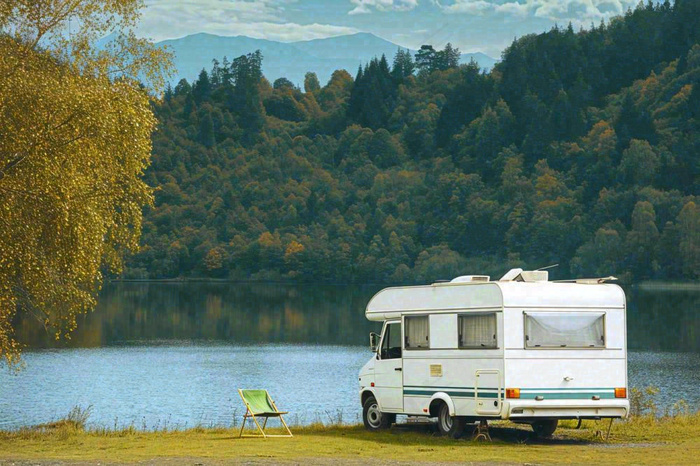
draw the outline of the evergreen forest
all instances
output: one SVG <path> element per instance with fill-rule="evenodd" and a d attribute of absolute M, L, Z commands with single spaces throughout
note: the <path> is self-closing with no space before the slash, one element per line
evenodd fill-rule
<path fill-rule="evenodd" d="M 197 277 L 335 282 L 427 283 L 464 274 L 489 274 L 496 278 L 512 267 L 536 268 L 558 263 L 552 278 L 614 275 L 628 282 L 650 279 L 697 279 L 700 275 L 700 1 L 678 0 L 673 3 L 645 3 L 612 20 L 575 31 L 571 25 L 515 39 L 489 74 L 474 64 L 458 64 L 459 50 L 449 45 L 440 51 L 425 45 L 415 55 L 400 49 L 394 57 L 378 57 L 355 71 L 337 70 L 325 85 L 309 72 L 301 89 L 283 77 L 270 84 L 260 72 L 264 57 L 257 51 L 235 58 L 220 57 L 192 83 L 182 80 L 153 105 L 159 121 L 146 181 L 156 189 L 155 202 L 145 213 L 140 252 L 129 259 L 123 278 L 160 278 Z"/>

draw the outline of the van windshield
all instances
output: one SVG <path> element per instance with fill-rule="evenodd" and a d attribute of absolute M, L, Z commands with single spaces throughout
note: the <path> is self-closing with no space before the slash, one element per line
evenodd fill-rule
<path fill-rule="evenodd" d="M 548 312 L 534 313 L 526 312 L 525 317 L 525 348 L 565 348 L 569 347 L 578 348 L 605 348 L 605 313 L 601 312 Z"/>

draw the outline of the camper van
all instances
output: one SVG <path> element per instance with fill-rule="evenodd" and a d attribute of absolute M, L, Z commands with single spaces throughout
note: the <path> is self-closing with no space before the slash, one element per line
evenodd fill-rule
<path fill-rule="evenodd" d="M 360 369 L 359 382 L 364 425 L 371 430 L 387 428 L 401 415 L 437 418 L 437 427 L 442 434 L 456 438 L 461 435 L 466 423 L 479 423 L 484 427 L 489 420 L 503 419 L 530 424 L 537 436 L 552 436 L 560 419 L 624 418 L 628 417 L 625 296 L 620 286 L 609 283 L 615 277 L 549 282 L 547 270 L 528 271 L 513 269 L 496 282 L 486 276 L 462 276 L 448 282 L 429 285 L 386 288 L 375 295 L 366 306 L 366 319 L 383 323 L 381 335 L 370 334 L 370 343 L 374 356 Z"/>

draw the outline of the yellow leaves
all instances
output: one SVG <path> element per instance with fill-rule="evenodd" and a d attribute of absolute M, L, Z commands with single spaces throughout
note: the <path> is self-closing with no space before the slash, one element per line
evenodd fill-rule
<path fill-rule="evenodd" d="M 224 252 L 219 248 L 210 249 L 204 259 L 204 265 L 208 271 L 213 271 L 220 270 L 223 266 L 224 256 Z"/>
<path fill-rule="evenodd" d="M 151 134 L 156 124 L 146 91 L 133 79 L 115 79 L 103 67 L 120 63 L 118 57 L 103 54 L 98 63 L 87 46 L 68 55 L 65 41 L 51 42 L 49 50 L 35 50 L 31 40 L 41 33 L 32 29 L 63 8 L 70 8 L 83 22 L 78 28 L 77 39 L 103 29 L 108 12 L 118 13 L 122 21 L 132 21 L 141 3 L 135 0 L 90 1 L 84 0 L 20 1 L 9 1 L 10 9 L 0 10 L 0 26 L 12 24 L 16 35 L 0 34 L 0 187 L 0 355 L 10 366 L 17 363 L 21 345 L 13 337 L 12 321 L 17 312 L 27 312 L 37 317 L 56 338 L 65 338 L 76 326 L 76 316 L 93 308 L 102 280 L 101 269 L 105 266 L 116 272 L 120 270 L 124 254 L 136 250 L 141 227 L 141 208 L 152 202 L 152 192 L 140 177 L 150 162 Z M 165 56 L 149 52 L 140 63 L 153 72 L 162 67 L 156 62 Z M 26 21 L 31 15 L 39 15 L 34 26 Z M 147 52 L 147 44 L 141 43 L 135 51 Z M 40 15 L 37 6 L 44 7 Z"/>
<path fill-rule="evenodd" d="M 294 240 L 292 240 L 288 245 L 285 251 L 285 259 L 287 259 L 292 256 L 304 252 L 305 248 L 304 248 L 303 244 L 300 243 Z"/>
<path fill-rule="evenodd" d="M 259 236 L 258 241 L 261 247 L 267 247 L 269 248 L 279 246 L 279 238 L 275 238 L 271 233 L 266 231 Z"/>
<path fill-rule="evenodd" d="M 617 137 L 613 128 L 607 121 L 603 120 L 595 124 L 583 140 L 586 147 L 591 153 L 599 157 L 608 156 L 616 151 Z"/>

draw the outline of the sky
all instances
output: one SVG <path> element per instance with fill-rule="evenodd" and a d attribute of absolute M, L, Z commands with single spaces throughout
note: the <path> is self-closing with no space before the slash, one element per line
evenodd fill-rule
<path fill-rule="evenodd" d="M 463 52 L 482 52 L 495 58 L 517 37 L 548 30 L 556 24 L 565 26 L 570 22 L 578 29 L 624 13 L 628 8 L 636 6 L 639 0 L 147 0 L 139 28 L 140 35 L 159 41 L 201 32 L 230 36 L 241 35 L 284 42 L 315 39 L 364 32 L 371 33 L 402 46 L 416 49 L 425 43 L 441 48 L 449 41 Z"/>

